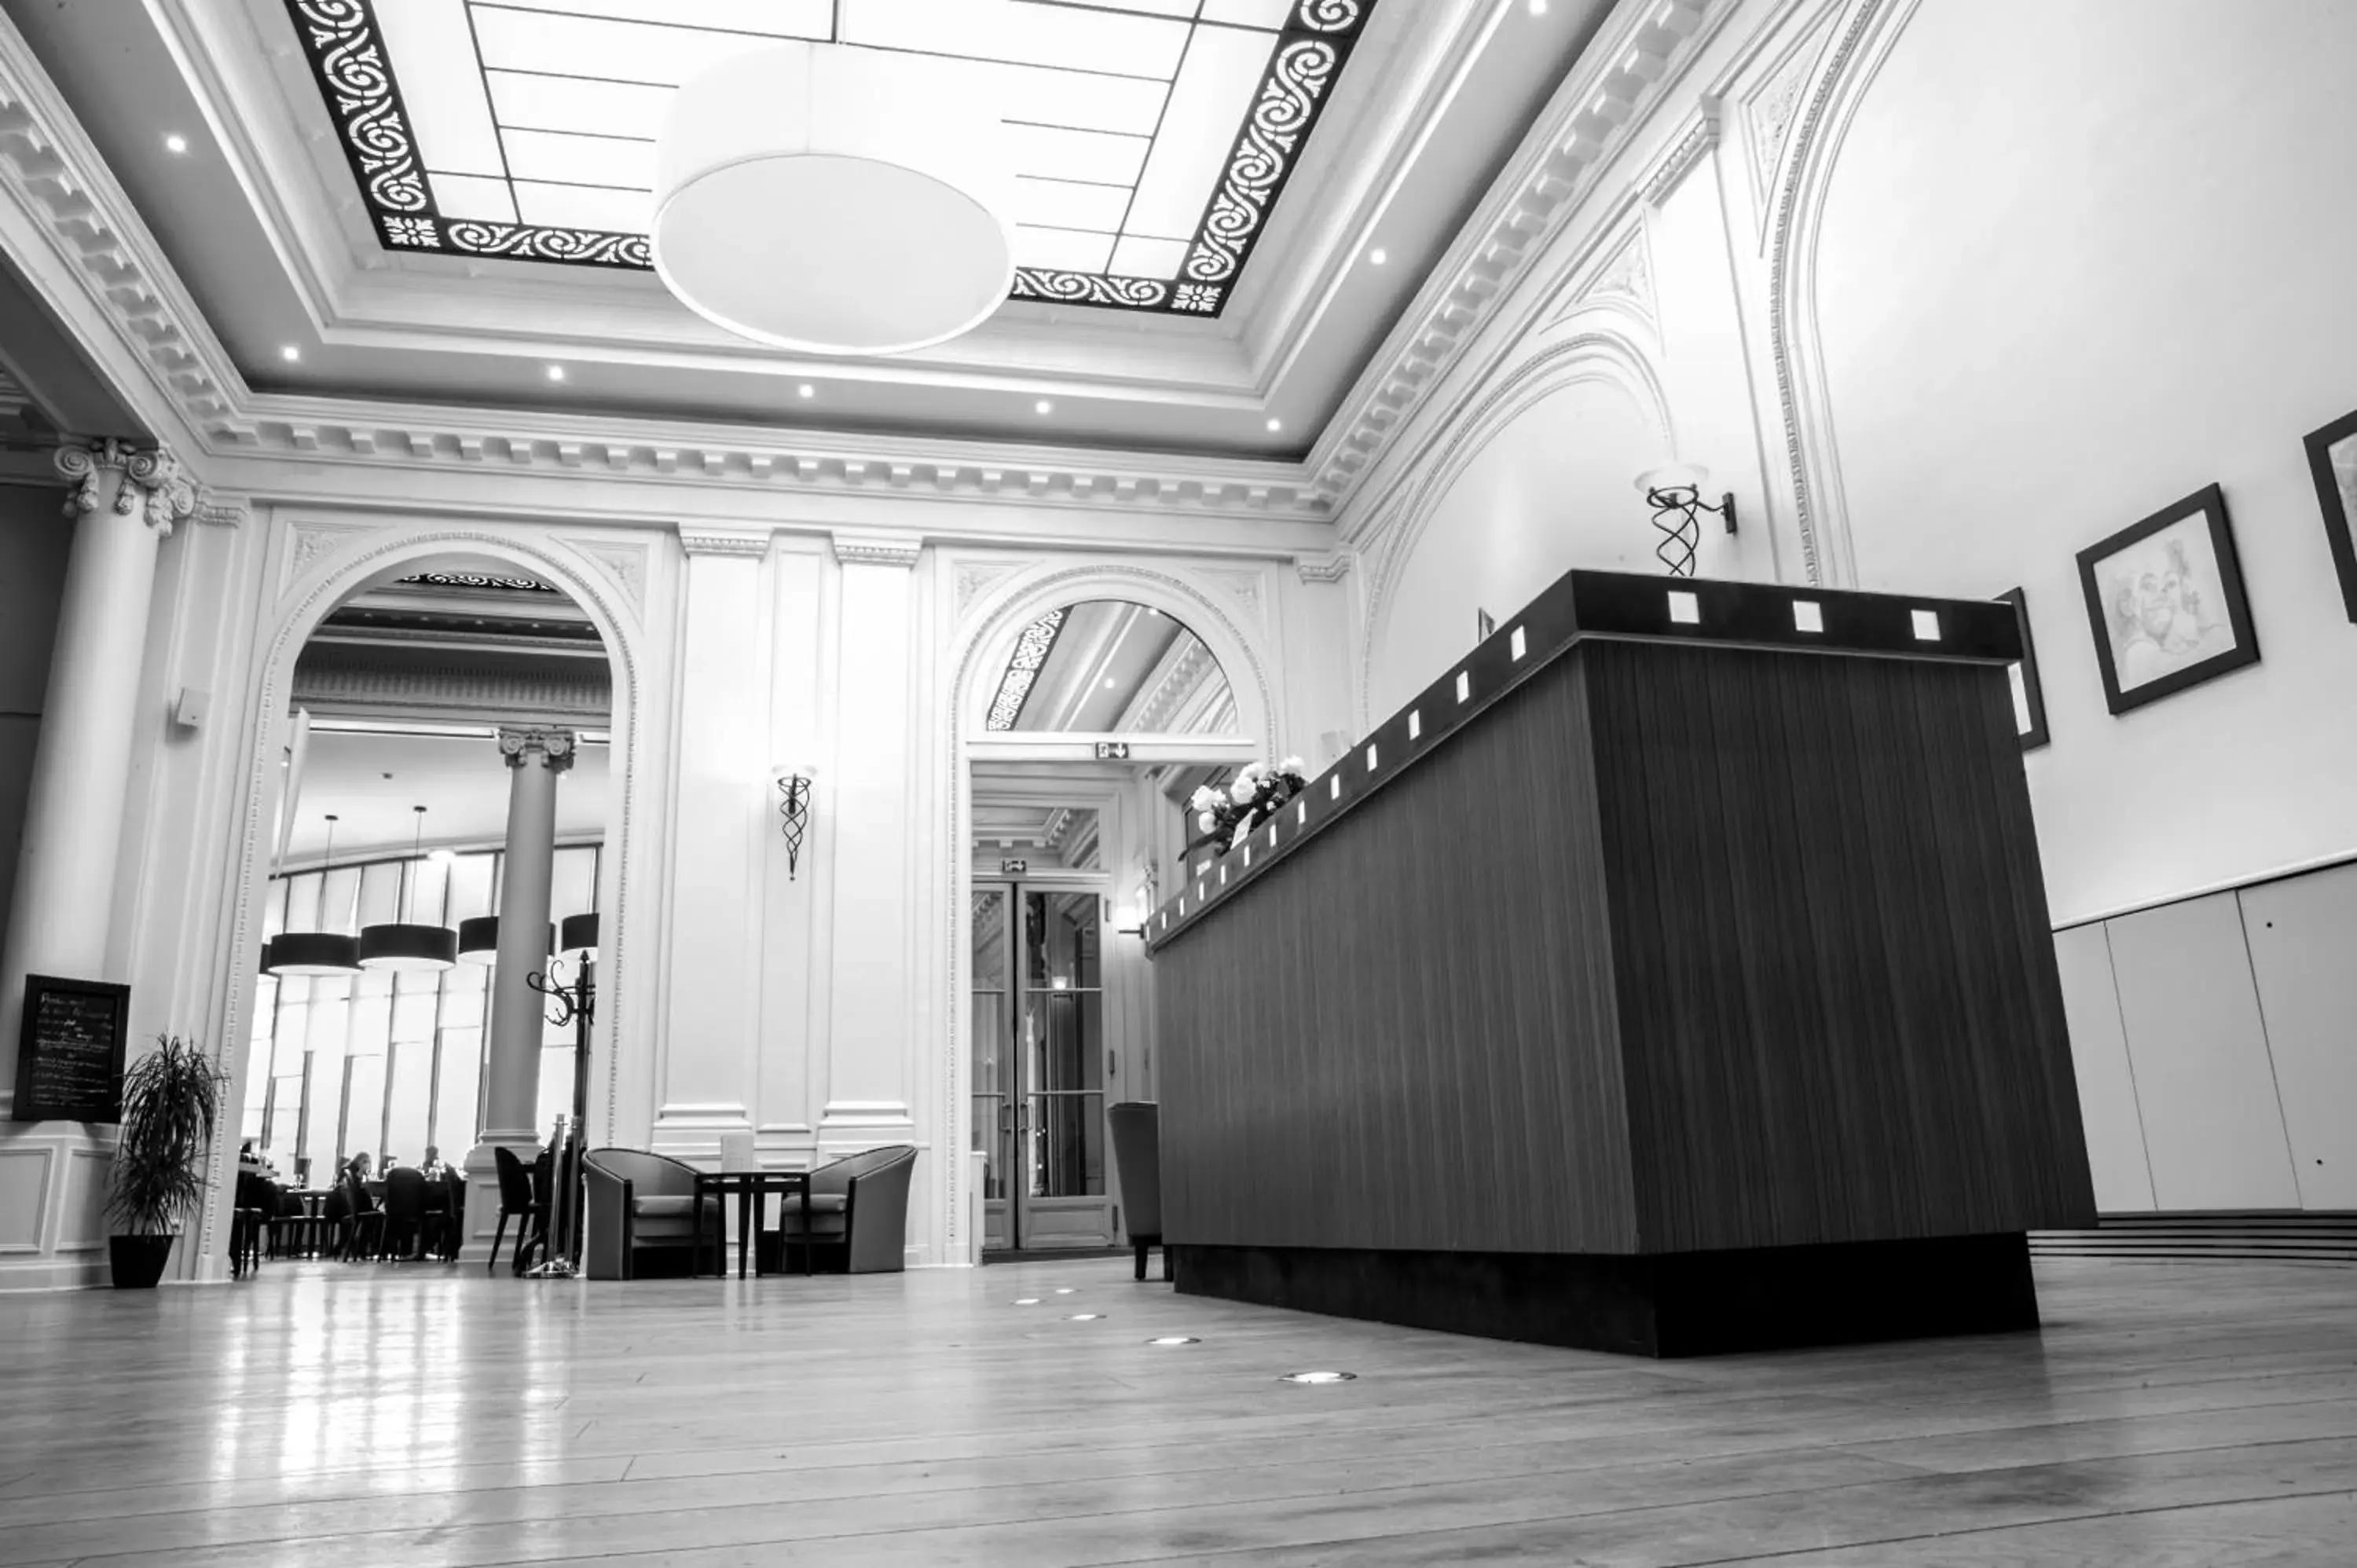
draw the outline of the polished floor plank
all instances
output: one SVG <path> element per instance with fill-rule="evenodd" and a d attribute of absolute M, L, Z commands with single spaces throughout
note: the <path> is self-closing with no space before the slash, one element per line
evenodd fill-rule
<path fill-rule="evenodd" d="M 2009 1561 L 2004 1547 L 2123 1568 L 2213 1543 L 2222 1562 L 2328 1563 L 2333 1497 L 2357 1490 L 2357 1297 L 2351 1272 L 2048 1259 L 2038 1265 L 2050 1326 L 2041 1333 L 1660 1364 L 1279 1313 L 1133 1283 L 1122 1261 L 1091 1260 L 843 1280 L 562 1284 L 449 1270 L 279 1266 L 237 1287 L 0 1299 L 0 1563 L 447 1565 L 594 1561 L 607 1568 L 772 1563 L 1448 1563 L 1488 1559 L 1661 1566 L 1823 1557 L 1825 1567 Z M 1320 1389 L 1277 1384 L 1276 1373 L 1315 1365 L 1356 1370 L 1359 1380 Z M 2152 1551 L 2108 1550 L 2086 1521 L 2109 1522 Z M 1202 1340 L 1178 1349 L 1143 1344 L 1173 1332 Z"/>

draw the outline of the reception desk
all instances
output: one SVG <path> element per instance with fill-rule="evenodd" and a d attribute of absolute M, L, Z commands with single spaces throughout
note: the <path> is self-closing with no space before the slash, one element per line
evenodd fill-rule
<path fill-rule="evenodd" d="M 2020 652 L 2011 606 L 1576 572 L 1562 579 L 1148 918 L 1161 1061 L 1164 1230 L 1182 1291 L 1449 1330 L 1656 1355 L 2036 1326 L 2025 1230 L 2093 1224 L 2093 1198 L 2007 667 Z"/>

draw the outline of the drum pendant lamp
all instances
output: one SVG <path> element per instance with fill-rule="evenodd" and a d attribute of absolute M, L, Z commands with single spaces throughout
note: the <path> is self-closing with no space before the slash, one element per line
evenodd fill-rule
<path fill-rule="evenodd" d="M 457 955 L 457 936 L 448 927 L 402 921 L 373 924 L 362 929 L 358 942 L 359 962 L 363 969 L 401 972 L 441 971 L 454 967 Z M 414 873 L 422 857 L 422 829 L 425 805 L 414 807 L 415 826 L 412 858 L 402 866 L 402 902 L 414 906 Z M 403 912 L 414 915 L 414 907 Z"/>
<path fill-rule="evenodd" d="M 345 976 L 361 973 L 356 940 L 347 934 L 317 930 L 308 932 L 284 932 L 265 945 L 263 970 L 274 975 L 308 977 Z M 332 865 L 333 834 L 339 817 L 331 812 L 326 815 L 327 841 L 321 869 L 322 899 Z"/>

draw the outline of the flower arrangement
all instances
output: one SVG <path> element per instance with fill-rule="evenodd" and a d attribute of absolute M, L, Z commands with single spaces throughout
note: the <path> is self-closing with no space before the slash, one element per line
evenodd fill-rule
<path fill-rule="evenodd" d="M 1251 831 L 1307 786 L 1308 779 L 1302 758 L 1293 756 L 1276 763 L 1254 762 L 1242 768 L 1223 789 L 1208 784 L 1199 788 L 1189 799 L 1189 808 L 1195 811 L 1199 835 L 1189 846 L 1211 845 L 1223 853 L 1236 846 Z"/>

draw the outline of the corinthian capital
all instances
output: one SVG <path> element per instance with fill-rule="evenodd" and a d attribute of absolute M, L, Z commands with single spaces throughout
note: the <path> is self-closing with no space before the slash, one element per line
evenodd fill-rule
<path fill-rule="evenodd" d="M 503 726 L 499 731 L 498 743 L 505 763 L 511 768 L 524 767 L 535 757 L 553 773 L 561 773 L 573 766 L 577 736 L 570 729 L 533 726 Z"/>
<path fill-rule="evenodd" d="M 126 517 L 144 512 L 145 522 L 167 538 L 176 523 L 194 514 L 197 503 L 196 487 L 183 473 L 177 458 L 164 446 L 142 446 L 111 436 L 87 440 L 70 440 L 59 446 L 53 458 L 58 472 L 75 486 L 65 506 L 66 516 L 78 517 L 97 510 L 107 477 L 114 478 L 113 511 Z"/>

